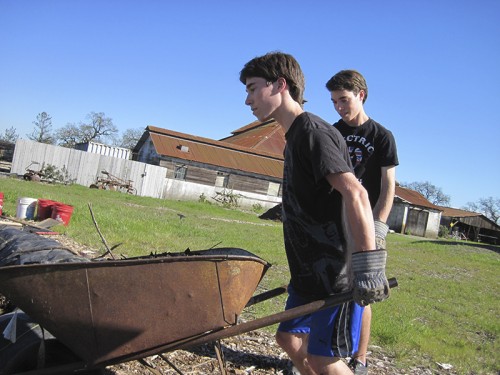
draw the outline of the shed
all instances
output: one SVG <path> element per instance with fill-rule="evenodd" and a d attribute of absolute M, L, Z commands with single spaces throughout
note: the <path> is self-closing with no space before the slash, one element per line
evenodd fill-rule
<path fill-rule="evenodd" d="M 396 186 L 395 196 L 393 205 L 387 223 L 392 230 L 399 233 L 408 234 L 430 238 L 437 238 L 439 233 L 439 228 L 442 210 L 442 208 L 431 203 L 421 194 L 416 191 L 399 186 Z"/>

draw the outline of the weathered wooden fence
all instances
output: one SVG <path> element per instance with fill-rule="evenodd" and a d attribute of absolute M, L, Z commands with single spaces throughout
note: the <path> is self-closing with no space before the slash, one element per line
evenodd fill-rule
<path fill-rule="evenodd" d="M 11 173 L 22 175 L 26 172 L 26 168 L 33 162 L 48 165 L 52 165 L 60 170 L 66 170 L 71 180 L 80 185 L 89 186 L 97 181 L 97 177 L 107 177 L 101 174 L 103 170 L 125 181 L 131 180 L 133 186 L 137 191 L 137 195 L 157 198 L 187 200 L 198 200 L 202 194 L 208 199 L 217 196 L 223 189 L 218 187 L 199 184 L 167 178 L 167 168 L 129 160 L 57 146 L 20 139 L 16 143 L 11 169 Z M 270 208 L 281 202 L 282 198 L 240 191 L 231 192 L 239 196 L 238 201 L 239 205 L 250 207 L 254 204 L 258 204 L 265 208 Z"/>
<path fill-rule="evenodd" d="M 159 198 L 163 197 L 164 182 L 167 170 L 166 168 L 124 159 L 62 147 L 44 144 L 22 139 L 17 141 L 12 162 L 11 173 L 22 175 L 26 172 L 25 169 L 33 162 L 39 163 L 38 167 L 44 165 L 52 165 L 60 170 L 65 169 L 69 175 L 69 179 L 80 185 L 89 186 L 94 183 L 98 177 L 107 177 L 100 172 L 105 171 L 125 181 L 131 180 L 133 186 L 137 191 L 137 195 Z M 37 165 L 30 167 L 37 170 Z"/>

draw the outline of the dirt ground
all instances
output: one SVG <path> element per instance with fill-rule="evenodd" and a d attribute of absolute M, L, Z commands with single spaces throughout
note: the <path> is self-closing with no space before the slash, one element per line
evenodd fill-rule
<path fill-rule="evenodd" d="M 291 364 L 287 357 L 277 345 L 272 334 L 264 331 L 257 330 L 252 332 L 223 340 L 221 344 L 225 362 L 227 374 L 234 374 L 238 375 L 249 374 L 257 375 L 272 374 L 291 375 Z M 207 344 L 189 351 L 181 350 L 146 358 L 144 362 L 134 361 L 106 368 L 106 375 L 153 374 L 194 374 L 198 375 L 207 374 L 221 374 L 213 345 Z M 439 369 L 436 364 L 428 367 L 415 367 L 405 370 L 397 369 L 394 363 L 394 359 L 386 355 L 380 347 L 371 346 L 369 358 L 370 362 L 370 375 L 404 375 L 457 374 L 450 370 Z"/>

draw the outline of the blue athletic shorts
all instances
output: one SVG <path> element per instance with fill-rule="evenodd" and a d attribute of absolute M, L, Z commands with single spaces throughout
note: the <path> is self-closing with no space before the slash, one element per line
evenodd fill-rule
<path fill-rule="evenodd" d="M 334 357 L 351 357 L 358 349 L 361 326 L 361 320 L 364 307 L 352 302 L 343 304 L 321 310 L 311 314 L 280 323 L 278 327 L 278 331 L 292 333 L 302 333 L 309 334 L 308 345 L 308 353 L 319 356 Z M 288 297 L 285 308 L 287 310 L 310 302 L 297 294 L 291 286 L 288 286 Z"/>

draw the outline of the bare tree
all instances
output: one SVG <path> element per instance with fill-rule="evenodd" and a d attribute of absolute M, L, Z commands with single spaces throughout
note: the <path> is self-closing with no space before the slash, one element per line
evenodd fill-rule
<path fill-rule="evenodd" d="M 56 138 L 59 145 L 66 147 L 73 147 L 78 143 L 85 143 L 93 141 L 100 142 L 104 142 L 108 138 L 112 138 L 118 131 L 111 118 L 107 118 L 103 112 L 96 113 L 91 111 L 87 117 L 89 121 L 88 123 L 81 123 L 77 125 L 73 123 L 69 123 L 65 126 L 56 132 Z"/>
<path fill-rule="evenodd" d="M 419 182 L 403 183 L 401 185 L 408 188 L 416 191 L 423 195 L 427 200 L 436 205 L 446 206 L 450 204 L 450 196 L 444 194 L 440 188 L 432 184 L 428 181 L 423 182 Z"/>
<path fill-rule="evenodd" d="M 489 198 L 482 198 L 477 202 L 468 202 L 463 208 L 463 209 L 481 213 L 488 218 L 498 224 L 500 217 L 500 198 L 487 197 Z"/>
<path fill-rule="evenodd" d="M 78 143 L 82 142 L 82 135 L 80 127 L 73 123 L 68 123 L 63 127 L 57 130 L 55 136 L 58 145 L 65 147 L 72 148 Z"/>
<path fill-rule="evenodd" d="M 114 136 L 118 131 L 116 127 L 113 123 L 111 118 L 105 117 L 105 114 L 102 112 L 97 113 L 92 111 L 87 117 L 90 121 L 89 123 L 80 125 L 82 132 L 82 142 L 99 141 L 103 141 L 105 138 Z"/>
<path fill-rule="evenodd" d="M 128 148 L 129 149 L 133 149 L 137 144 L 141 137 L 144 132 L 144 128 L 138 128 L 136 129 L 129 129 L 125 130 L 121 137 L 121 139 L 118 139 L 115 144 L 120 147 Z"/>
<path fill-rule="evenodd" d="M 6 129 L 3 135 L 0 135 L 0 140 L 2 141 L 15 143 L 19 136 L 16 132 L 15 128 L 13 127 Z"/>
<path fill-rule="evenodd" d="M 37 142 L 49 144 L 54 144 L 54 138 L 51 133 L 52 119 L 50 115 L 45 112 L 42 112 L 37 115 L 36 121 L 32 121 L 35 127 L 32 133 L 27 135 L 29 139 Z"/>

